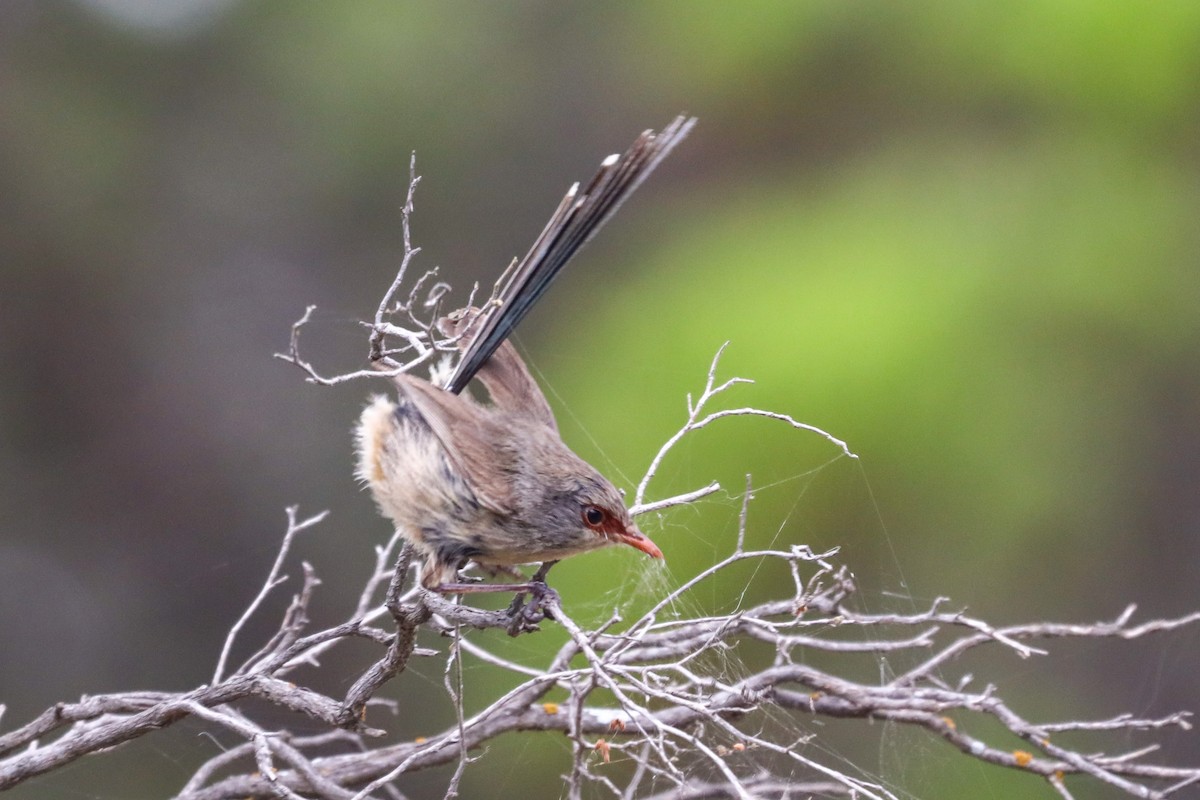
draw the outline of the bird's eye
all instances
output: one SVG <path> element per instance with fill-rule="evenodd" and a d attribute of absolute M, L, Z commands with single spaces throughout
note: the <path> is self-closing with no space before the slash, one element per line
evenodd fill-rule
<path fill-rule="evenodd" d="M 603 523 L 606 517 L 606 513 L 600 508 L 593 505 L 588 505 L 583 508 L 582 514 L 583 520 L 588 527 L 597 527 Z"/>

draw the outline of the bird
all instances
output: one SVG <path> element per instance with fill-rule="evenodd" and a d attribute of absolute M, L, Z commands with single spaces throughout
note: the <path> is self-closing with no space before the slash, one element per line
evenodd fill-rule
<path fill-rule="evenodd" d="M 522 359 L 507 338 L 574 254 L 595 234 L 642 181 L 690 131 L 696 119 L 680 115 L 660 132 L 644 131 L 624 154 L 609 156 L 586 186 L 572 186 L 526 255 L 516 265 L 493 302 L 452 312 L 437 321 L 439 332 L 456 342 L 462 355 L 442 386 L 408 373 L 391 375 L 398 396 L 375 395 L 363 410 L 356 429 L 356 477 L 368 487 L 382 515 L 390 519 L 420 559 L 419 584 L 427 590 L 449 594 L 545 589 L 545 574 L 558 560 L 614 544 L 626 544 L 657 560 L 663 553 L 634 523 L 616 486 L 563 443 L 550 405 Z M 488 573 L 518 575 L 517 565 L 542 564 L 532 580 L 518 583 L 488 583 L 464 579 L 458 572 L 473 561 Z M 474 378 L 484 385 L 491 403 L 478 402 L 463 391 Z"/>

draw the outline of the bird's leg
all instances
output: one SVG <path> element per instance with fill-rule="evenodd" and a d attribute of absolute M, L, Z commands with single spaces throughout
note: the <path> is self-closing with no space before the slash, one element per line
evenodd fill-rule
<path fill-rule="evenodd" d="M 444 594 L 467 594 L 509 592 L 516 592 L 520 595 L 527 592 L 534 592 L 538 591 L 538 585 L 531 582 L 516 584 L 496 584 L 453 582 L 444 582 L 428 588 L 432 591 Z M 543 582 L 540 587 L 546 588 Z"/>
<path fill-rule="evenodd" d="M 482 564 L 474 562 L 476 567 L 485 573 L 490 577 L 494 578 L 503 575 L 511 578 L 519 582 L 524 582 L 524 576 L 516 567 L 508 565 L 486 564 Z"/>
<path fill-rule="evenodd" d="M 545 587 L 545 578 L 551 568 L 558 563 L 558 560 L 554 560 L 544 562 L 541 564 L 530 580 L 531 583 L 540 583 Z"/>
<path fill-rule="evenodd" d="M 557 593 L 547 585 L 545 579 L 548 572 L 557 562 L 557 560 L 542 563 L 527 582 L 512 584 L 496 584 L 456 581 L 444 581 L 427 589 L 443 594 L 471 594 L 505 592 L 514 592 L 515 596 L 507 612 L 510 619 L 509 634 L 513 636 L 536 629 L 536 624 L 547 617 L 545 607 L 548 601 L 557 603 L 558 599 Z M 530 602 L 526 605 L 526 594 L 530 595 Z"/>
<path fill-rule="evenodd" d="M 495 583 L 486 583 L 481 579 L 459 574 L 460 570 L 468 564 L 466 558 L 455 566 L 435 562 L 433 565 L 427 566 L 427 575 L 453 577 L 455 580 L 443 580 L 433 585 L 423 582 L 426 589 L 443 594 L 471 594 L 505 592 L 526 592 L 535 590 L 533 585 L 534 579 L 511 584 Z M 525 577 L 519 571 L 509 566 L 484 565 L 475 563 L 493 578 L 502 573 L 518 579 Z"/>
<path fill-rule="evenodd" d="M 533 588 L 531 592 L 531 602 L 527 612 L 537 612 L 544 618 L 545 614 L 542 610 L 546 600 L 552 600 L 557 603 L 559 599 L 557 593 L 546 582 L 546 575 L 553 566 L 559 562 L 557 560 L 543 562 L 529 581 Z"/>

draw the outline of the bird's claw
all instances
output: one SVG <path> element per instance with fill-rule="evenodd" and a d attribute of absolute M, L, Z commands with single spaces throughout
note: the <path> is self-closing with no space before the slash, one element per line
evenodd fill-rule
<path fill-rule="evenodd" d="M 530 599 L 526 604 L 524 591 L 516 595 L 508 610 L 510 621 L 508 632 L 510 636 L 517 636 L 522 633 L 537 631 L 540 622 L 547 618 L 553 618 L 552 607 L 561 602 L 558 593 L 542 581 L 531 582 Z"/>

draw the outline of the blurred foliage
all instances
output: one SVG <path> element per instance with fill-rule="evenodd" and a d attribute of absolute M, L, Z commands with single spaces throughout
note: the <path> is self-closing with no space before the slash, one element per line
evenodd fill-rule
<path fill-rule="evenodd" d="M 348 431 L 368 386 L 318 391 L 269 358 L 307 302 L 322 308 L 304 343 L 326 372 L 358 367 L 365 349 L 359 327 L 399 261 L 398 219 L 412 150 L 419 154 L 416 242 L 461 292 L 524 250 L 570 181 L 587 176 L 602 156 L 684 109 L 701 117 L 700 127 L 564 277 L 521 332 L 520 343 L 544 377 L 570 444 L 631 488 L 661 442 L 680 425 L 716 350 L 729 339 L 718 375 L 754 378 L 718 401 L 780 410 L 846 439 L 862 459 L 852 462 L 823 440 L 767 420 L 731 419 L 698 434 L 672 455 L 653 490 L 660 496 L 721 479 L 725 494 L 645 524 L 669 557 L 661 574 L 628 552 L 601 552 L 555 568 L 581 617 L 605 618 L 617 601 L 644 608 L 664 581 L 686 578 L 731 548 L 745 473 L 752 473 L 751 542 L 841 546 L 875 609 L 921 607 L 939 593 L 999 622 L 1030 618 L 1103 619 L 1134 600 L 1149 614 L 1183 613 L 1200 601 L 1200 351 L 1197 127 L 1200 120 L 1200 5 L 1016 1 L 1002 4 L 838 2 L 299 4 L 182 0 L 148 6 L 128 0 L 16 1 L 0 7 L 0 393 L 0 694 L 7 726 L 82 692 L 201 683 L 225 631 L 267 571 L 289 503 L 333 509 L 332 520 L 301 547 L 326 581 L 317 608 L 336 619 L 386 528 L 351 482 Z M 1163 713 L 1193 703 L 1197 634 L 1070 657 L 1056 681 L 1004 657 L 987 673 L 1026 690 L 1030 716 Z M 1022 777 L 966 765 L 929 738 L 886 729 L 864 747 L 853 735 L 828 747 L 916 797 L 1007 796 L 1036 792 Z M 93 785 L 127 797 L 166 795 L 203 753 L 146 743 L 135 786 L 96 763 L 17 790 L 16 797 L 55 797 Z M 473 794 L 525 797 L 534 783 L 552 793 L 566 743 L 544 737 L 502 743 L 467 774 Z M 401 737 L 449 722 L 436 668 L 404 680 Z M 549 652 L 562 637 L 551 628 L 540 636 L 496 644 L 515 656 Z M 493 669 L 468 669 L 468 694 L 480 702 L 499 688 Z M 742 584 L 705 586 L 697 605 L 740 603 Z M 441 795 L 445 776 L 422 776 L 404 788 L 415 797 Z M 356 652 L 337 665 L 348 682 L 367 656 Z M 1166 748 L 1164 759 L 1195 757 L 1195 741 Z M 766 595 L 788 579 L 762 576 L 750 591 Z"/>

